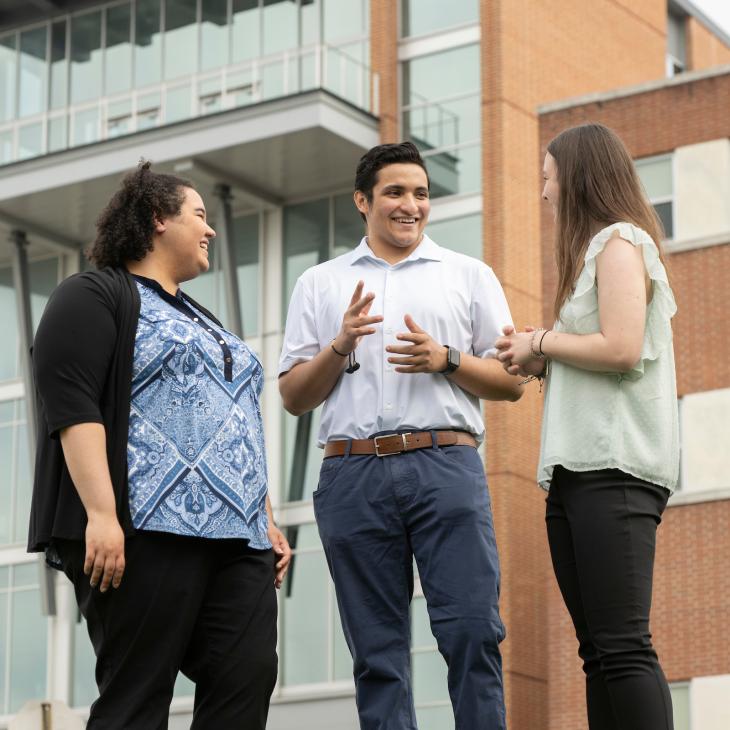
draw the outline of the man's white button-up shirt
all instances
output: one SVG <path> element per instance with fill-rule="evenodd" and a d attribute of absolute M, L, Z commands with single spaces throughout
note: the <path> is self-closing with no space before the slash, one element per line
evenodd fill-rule
<path fill-rule="evenodd" d="M 403 319 L 407 313 L 437 342 L 480 357 L 494 357 L 494 343 L 504 327 L 513 323 L 501 285 L 490 267 L 471 257 L 440 247 L 425 235 L 421 243 L 406 259 L 393 265 L 375 256 L 364 237 L 355 250 L 308 269 L 297 281 L 290 302 L 278 374 L 311 359 L 337 336 L 358 280 L 364 280 L 364 291 L 376 294 L 369 315 L 383 315 L 383 323 L 375 325 L 376 333 L 362 337 L 355 354 L 361 367 L 352 374 L 343 373 L 324 404 L 318 438 L 320 446 L 330 440 L 350 438 L 363 439 L 385 430 L 457 429 L 471 432 L 480 442 L 484 436 L 484 425 L 478 399 L 439 373 L 398 374 L 388 360 L 387 346 L 410 344 L 396 339 L 396 334 L 409 331 Z"/>

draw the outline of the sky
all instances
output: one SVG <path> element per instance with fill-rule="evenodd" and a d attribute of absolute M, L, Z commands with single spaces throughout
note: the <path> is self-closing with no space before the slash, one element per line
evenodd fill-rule
<path fill-rule="evenodd" d="M 730 36 L 730 2 L 727 0 L 690 0 L 694 5 L 713 21 L 726 33 Z"/>

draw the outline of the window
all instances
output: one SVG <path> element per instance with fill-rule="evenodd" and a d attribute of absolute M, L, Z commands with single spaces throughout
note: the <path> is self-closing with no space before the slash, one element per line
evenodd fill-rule
<path fill-rule="evenodd" d="M 251 215 L 235 217 L 232 222 L 232 242 L 237 269 L 239 299 L 245 339 L 260 334 L 259 319 L 259 307 L 260 293 L 259 278 L 260 274 L 259 255 L 259 213 Z M 214 241 L 209 253 L 209 270 L 182 286 L 182 290 L 208 309 L 226 326 L 228 319 L 226 293 L 221 259 Z M 215 216 L 211 215 L 211 223 L 215 229 Z"/>
<path fill-rule="evenodd" d="M 680 683 L 674 683 L 670 684 L 670 692 L 672 701 L 673 709 L 674 730 L 691 730 L 690 717 L 690 687 L 688 682 L 682 682 Z"/>
<path fill-rule="evenodd" d="M 45 111 L 46 79 L 47 70 L 46 61 L 47 28 L 44 26 L 20 33 L 20 65 L 18 101 L 20 117 L 31 116 Z"/>
<path fill-rule="evenodd" d="M 482 231 L 482 216 L 479 212 L 471 215 L 443 220 L 428 224 L 426 233 L 439 245 L 481 260 L 483 259 Z"/>
<path fill-rule="evenodd" d="M 46 696 L 46 651 L 47 621 L 40 613 L 40 600 L 38 583 L 39 569 L 37 561 L 21 564 L 0 565 L 0 715 L 17 712 L 26 701 Z"/>
<path fill-rule="evenodd" d="M 680 401 L 680 438 L 682 459 L 681 464 L 680 486 L 683 493 L 723 490 L 730 490 L 730 477 L 724 467 L 725 455 L 730 452 L 730 433 L 727 416 L 730 411 L 730 388 L 687 394 Z"/>
<path fill-rule="evenodd" d="M 420 594 L 420 586 L 417 582 L 411 607 L 411 653 L 413 689 L 419 730 L 454 730 L 454 718 L 448 691 L 447 678 L 447 666 L 438 649 L 431 631 L 425 598 Z"/>
<path fill-rule="evenodd" d="M 109 7 L 106 12 L 105 69 L 105 77 L 104 94 L 113 95 L 130 89 L 131 85 L 132 55 L 131 32 L 131 6 L 126 4 Z"/>
<path fill-rule="evenodd" d="M 653 205 L 662 224 L 666 239 L 672 239 L 674 235 L 674 198 L 673 163 L 671 154 L 653 157 L 644 158 L 635 161 L 636 169 L 649 200 Z"/>
<path fill-rule="evenodd" d="M 452 0 L 448 2 L 422 2 L 422 0 L 401 0 L 401 29 L 403 37 L 416 36 L 437 32 L 469 23 L 475 23 L 479 21 L 479 5 L 478 0 Z"/>
<path fill-rule="evenodd" d="M 9 120 L 15 117 L 16 75 L 17 64 L 16 51 L 16 38 L 15 34 L 0 37 L 0 122 Z"/>
<path fill-rule="evenodd" d="M 687 70 L 686 45 L 686 16 L 682 16 L 673 12 L 669 12 L 667 18 L 667 40 L 666 73 L 667 77 L 672 77 Z"/>
<path fill-rule="evenodd" d="M 432 197 L 460 193 L 477 191 L 481 185 L 480 106 L 480 45 L 473 44 L 415 58 L 403 63 L 403 134 L 418 146 L 429 167 Z"/>
<path fill-rule="evenodd" d="M 101 12 L 97 11 L 73 17 L 71 23 L 71 103 L 75 104 L 96 99 L 100 96 L 102 83 Z"/>

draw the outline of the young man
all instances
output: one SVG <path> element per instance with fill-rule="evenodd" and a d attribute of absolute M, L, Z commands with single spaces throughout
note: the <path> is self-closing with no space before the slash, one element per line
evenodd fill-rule
<path fill-rule="evenodd" d="M 324 403 L 318 439 L 326 452 L 313 502 L 319 530 L 335 587 L 344 631 L 353 658 L 359 715 L 362 730 L 415 730 L 416 724 L 410 681 L 409 608 L 413 587 L 412 561 L 415 556 L 434 635 L 448 664 L 449 690 L 459 730 L 500 730 L 505 727 L 500 651 L 504 630 L 498 612 L 499 568 L 488 492 L 482 462 L 475 448 L 485 435 L 478 399 L 517 401 L 523 392 L 518 379 L 505 373 L 495 355 L 494 342 L 512 319 L 501 287 L 488 265 L 442 248 L 423 234 L 430 210 L 428 172 L 414 144 L 406 143 L 375 146 L 359 161 L 354 198 L 368 232 L 354 251 L 307 270 L 297 282 L 290 304 L 279 371 L 279 385 L 285 408 L 297 416 Z"/>

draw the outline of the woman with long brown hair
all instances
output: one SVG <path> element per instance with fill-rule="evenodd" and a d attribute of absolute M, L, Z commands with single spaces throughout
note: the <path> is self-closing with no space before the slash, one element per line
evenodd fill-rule
<path fill-rule="evenodd" d="M 601 124 L 586 124 L 563 131 L 548 146 L 544 164 L 543 198 L 552 206 L 556 224 L 557 291 L 554 303 L 555 322 L 551 329 L 507 330 L 497 346 L 507 372 L 547 378 L 538 481 L 548 491 L 546 517 L 548 537 L 556 578 L 575 627 L 585 674 L 589 730 L 670 730 L 673 726 L 670 692 L 653 647 L 649 627 L 656 528 L 678 477 L 678 419 L 671 323 L 676 307 L 661 254 L 662 226 L 645 196 L 628 152 L 616 134 Z"/>

